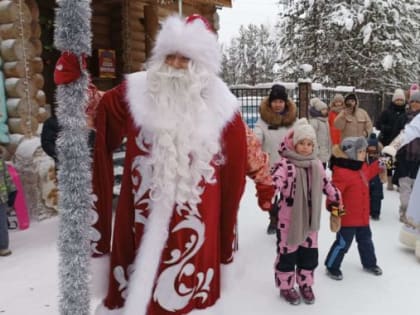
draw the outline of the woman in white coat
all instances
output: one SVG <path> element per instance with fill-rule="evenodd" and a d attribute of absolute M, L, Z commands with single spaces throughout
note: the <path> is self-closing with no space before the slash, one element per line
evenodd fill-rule
<path fill-rule="evenodd" d="M 260 116 L 257 121 L 254 128 L 254 133 L 261 142 L 263 151 L 267 152 L 269 156 L 270 168 L 279 159 L 279 155 L 278 151 L 279 145 L 282 141 L 288 130 L 292 127 L 296 120 L 297 114 L 297 109 L 295 104 L 288 96 L 285 87 L 281 85 L 276 84 L 272 86 L 269 96 L 263 99 L 259 108 Z M 277 211 L 274 210 L 270 212 L 270 222 L 266 232 L 269 234 L 274 234 L 276 230 L 277 220 Z"/>

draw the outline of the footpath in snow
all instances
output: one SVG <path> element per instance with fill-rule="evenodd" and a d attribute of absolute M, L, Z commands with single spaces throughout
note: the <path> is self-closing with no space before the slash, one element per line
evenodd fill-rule
<path fill-rule="evenodd" d="M 329 230 L 328 213 L 324 211 L 319 239 L 319 266 L 316 271 L 314 290 L 316 297 L 315 305 L 305 305 L 291 306 L 281 299 L 274 285 L 273 267 L 275 256 L 275 236 L 270 236 L 265 233 L 269 215 L 258 210 L 253 183 L 248 181 L 246 191 L 242 201 L 239 217 L 239 249 L 234 263 L 223 269 L 225 277 L 223 287 L 222 298 L 212 310 L 196 311 L 190 315 L 261 315 L 295 314 L 350 315 L 418 314 L 419 306 L 417 299 L 420 294 L 420 263 L 412 252 L 398 242 L 400 226 L 398 219 L 398 193 L 394 191 L 385 191 L 385 198 L 383 202 L 381 220 L 371 222 L 378 263 L 385 273 L 378 277 L 363 272 L 355 243 L 345 257 L 342 268 L 344 279 L 340 281 L 331 280 L 325 274 L 323 263 L 327 252 L 335 237 Z M 23 231 L 10 231 L 12 253 L 11 257 L 0 257 L 0 314 L 13 315 L 58 315 L 58 255 L 56 241 L 57 235 L 58 217 L 41 222 L 32 222 L 30 229 Z M 92 312 L 100 300 L 104 291 L 96 280 L 92 292 Z M 101 271 L 100 266 L 103 261 L 95 260 L 93 266 L 96 275 Z"/>

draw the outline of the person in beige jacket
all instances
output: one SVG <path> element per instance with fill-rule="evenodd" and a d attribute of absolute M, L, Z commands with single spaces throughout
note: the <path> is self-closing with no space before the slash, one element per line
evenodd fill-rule
<path fill-rule="evenodd" d="M 315 130 L 317 141 L 317 146 L 316 151 L 318 159 L 321 160 L 325 170 L 326 165 L 330 158 L 332 145 L 330 135 L 330 130 L 328 120 L 328 108 L 327 104 L 322 101 L 318 98 L 313 98 L 310 100 L 309 115 L 309 122 Z"/>
<path fill-rule="evenodd" d="M 270 166 L 271 168 L 280 157 L 278 152 L 279 146 L 287 132 L 293 125 L 295 123 L 297 115 L 297 108 L 295 104 L 288 96 L 285 87 L 281 85 L 276 84 L 272 86 L 269 96 L 262 100 L 259 110 L 260 114 L 254 128 L 254 133 L 261 143 L 263 151 L 269 154 L 269 159 Z M 270 222 L 267 228 L 267 234 L 273 234 L 276 232 L 277 224 L 277 209 L 273 208 L 270 212 Z"/>
<path fill-rule="evenodd" d="M 348 137 L 360 137 L 362 136 L 366 138 L 372 131 L 373 127 L 372 122 L 367 112 L 363 109 L 358 107 L 358 101 L 357 96 L 353 93 L 351 93 L 346 96 L 344 101 L 345 107 L 335 119 L 334 124 L 336 128 L 341 130 L 341 138 L 342 140 Z"/>

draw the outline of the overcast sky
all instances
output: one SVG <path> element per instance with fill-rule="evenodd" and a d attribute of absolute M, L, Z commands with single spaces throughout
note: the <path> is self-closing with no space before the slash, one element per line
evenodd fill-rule
<path fill-rule="evenodd" d="M 222 43 L 229 43 L 230 39 L 238 34 L 239 27 L 242 25 L 247 25 L 251 23 L 259 25 L 269 23 L 272 27 L 275 23 L 277 14 L 279 10 L 277 4 L 278 0 L 233 0 L 232 8 L 224 8 L 218 11 L 220 19 L 220 23 L 219 38 Z"/>

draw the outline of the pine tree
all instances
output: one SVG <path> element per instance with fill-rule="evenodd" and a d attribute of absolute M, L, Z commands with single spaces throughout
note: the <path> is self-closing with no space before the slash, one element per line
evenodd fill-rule
<path fill-rule="evenodd" d="M 360 86 L 373 89 L 384 88 L 394 88 L 403 86 L 407 86 L 418 78 L 419 69 L 418 56 L 418 35 L 420 24 L 413 15 L 413 11 L 409 10 L 409 3 L 406 1 L 386 1 L 365 1 L 358 9 L 358 23 L 352 31 L 357 35 L 353 38 L 354 50 L 358 52 L 355 56 L 355 60 L 360 66 L 360 72 L 358 80 Z"/>
<path fill-rule="evenodd" d="M 281 67 L 281 79 L 292 80 L 298 79 L 301 75 L 299 65 L 306 63 L 310 63 L 313 67 L 312 80 L 329 85 L 350 85 L 368 89 L 389 89 L 397 87 L 406 87 L 412 82 L 418 82 L 420 71 L 420 36 L 420 3 L 416 0 L 397 1 L 381 0 L 344 0 L 340 1 L 310 0 L 283 0 L 278 3 L 284 6 L 284 13 L 280 15 L 280 22 L 277 28 L 282 50 Z"/>
<path fill-rule="evenodd" d="M 239 30 L 239 35 L 231 40 L 230 45 L 223 50 L 222 71 L 222 78 L 229 84 L 237 84 L 241 83 L 253 85 L 264 82 L 270 82 L 274 80 L 274 67 L 277 61 L 278 55 L 278 50 L 274 40 L 270 34 L 269 27 L 262 25 L 258 26 L 250 24 L 246 27 L 242 25 Z"/>
<path fill-rule="evenodd" d="M 278 35 L 282 54 L 280 60 L 280 78 L 284 80 L 295 81 L 302 76 L 300 65 L 305 64 L 312 64 L 313 70 L 311 75 L 313 80 L 324 83 L 328 83 L 329 79 L 327 72 L 332 59 L 330 52 L 331 44 L 329 40 L 330 36 L 327 17 L 330 10 L 330 6 L 328 1 L 301 0 L 297 1 L 280 1 L 279 4 L 283 6 L 284 10 L 280 17 L 280 21 L 277 26 Z"/>

